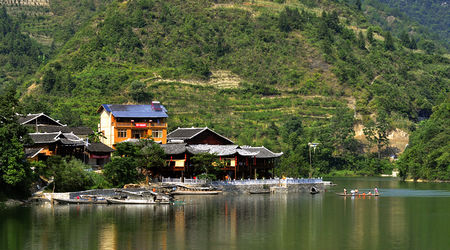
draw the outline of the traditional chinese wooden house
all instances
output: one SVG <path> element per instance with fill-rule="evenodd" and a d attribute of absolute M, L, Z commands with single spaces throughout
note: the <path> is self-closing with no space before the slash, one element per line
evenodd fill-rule
<path fill-rule="evenodd" d="M 84 141 L 72 133 L 54 132 L 56 133 L 29 133 L 30 138 L 31 137 L 33 144 L 27 145 L 26 152 L 30 160 L 46 160 L 50 156 L 60 155 L 61 156 L 73 156 L 79 158 L 83 158 L 83 154 L 85 145 L 86 145 Z"/>
<path fill-rule="evenodd" d="M 110 161 L 111 155 L 111 153 L 115 150 L 102 143 L 98 142 L 91 142 L 93 143 L 88 143 L 88 144 L 85 150 L 85 154 L 87 154 L 87 158 L 86 163 L 87 164 L 91 166 L 102 167 L 107 163 Z"/>
<path fill-rule="evenodd" d="M 147 138 L 163 144 L 167 143 L 167 111 L 163 105 L 156 101 L 153 101 L 151 105 L 128 105 L 106 104 L 101 105 L 97 112 L 100 114 L 100 122 L 98 125 L 98 131 L 104 133 L 102 134 L 106 137 L 101 139 L 101 142 L 113 148 L 118 143 L 131 139 L 142 139 Z"/>
<path fill-rule="evenodd" d="M 224 163 L 223 171 L 223 176 L 227 175 L 233 178 L 252 178 L 256 176 L 263 177 L 271 177 L 269 170 L 274 169 L 277 159 L 284 153 L 275 153 L 264 147 L 259 147 L 241 146 L 235 145 L 232 141 L 208 128 L 179 128 L 168 134 L 168 143 L 160 146 L 164 149 L 167 156 L 167 161 L 168 167 L 167 172 L 162 174 L 176 177 L 183 176 L 192 177 L 193 169 L 191 157 L 200 153 L 208 153 L 217 155 L 219 161 Z"/>
<path fill-rule="evenodd" d="M 88 164 L 94 166 L 102 166 L 109 161 L 113 149 L 101 143 L 88 143 L 88 137 L 93 134 L 93 130 L 87 127 L 70 127 L 65 125 L 43 113 L 37 114 L 29 114 L 25 116 L 20 116 L 18 120 L 20 124 L 30 128 L 34 133 L 29 133 L 33 143 L 26 146 L 25 151 L 28 159 L 32 161 L 45 160 L 50 156 L 72 156 L 78 158 Z"/>

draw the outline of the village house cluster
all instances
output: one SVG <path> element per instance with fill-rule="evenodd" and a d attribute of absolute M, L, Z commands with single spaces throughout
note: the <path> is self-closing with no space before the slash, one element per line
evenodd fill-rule
<path fill-rule="evenodd" d="M 239 146 L 229 139 L 206 127 L 200 128 L 178 128 L 168 134 L 168 116 L 166 108 L 157 101 L 153 101 L 150 105 L 128 105 L 106 104 L 101 105 L 97 112 L 101 116 L 97 131 L 101 133 L 100 142 L 89 141 L 89 137 L 95 133 L 92 129 L 85 127 L 69 127 L 43 113 L 37 114 L 29 114 L 18 119 L 20 123 L 34 131 L 29 134 L 33 142 L 25 148 L 27 157 L 30 161 L 45 160 L 49 157 L 55 155 L 75 157 L 96 168 L 102 168 L 111 158 L 111 154 L 118 143 L 127 142 L 135 142 L 141 139 L 151 139 L 161 145 L 166 155 L 167 168 L 160 175 L 174 177 L 192 177 L 193 169 L 190 157 L 200 153 L 208 153 L 216 155 L 219 161 L 223 163 L 223 177 L 227 176 L 236 179 L 241 178 L 270 177 L 276 162 L 283 153 L 275 153 L 264 147 Z"/>

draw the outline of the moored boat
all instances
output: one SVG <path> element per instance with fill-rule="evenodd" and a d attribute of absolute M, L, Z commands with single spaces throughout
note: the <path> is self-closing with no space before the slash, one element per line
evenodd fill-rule
<path fill-rule="evenodd" d="M 259 191 L 249 191 L 250 194 L 269 194 L 270 192 L 270 190 L 263 190 Z"/>
<path fill-rule="evenodd" d="M 71 199 L 54 198 L 53 200 L 56 201 L 61 204 L 107 204 L 107 202 L 105 198 L 101 197 L 91 197 L 87 198 Z"/>
<path fill-rule="evenodd" d="M 131 199 L 127 198 L 123 199 L 111 198 L 107 198 L 106 200 L 108 204 L 149 204 L 147 205 L 156 204 L 170 204 L 171 202 L 167 200 L 163 200 L 147 199 Z"/>

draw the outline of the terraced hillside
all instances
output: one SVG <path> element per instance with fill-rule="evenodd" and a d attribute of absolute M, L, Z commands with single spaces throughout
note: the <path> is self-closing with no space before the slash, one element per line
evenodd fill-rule
<path fill-rule="evenodd" d="M 330 1 L 252 1 L 136 0 L 131 1 L 113 1 L 105 11 L 99 11 L 58 50 L 58 54 L 36 73 L 34 79 L 22 84 L 23 100 L 30 112 L 44 111 L 65 122 L 74 125 L 84 124 L 95 128 L 98 121 L 96 110 L 101 103 L 144 103 L 154 99 L 161 101 L 169 109 L 170 127 L 187 126 L 208 126 L 242 144 L 267 145 L 275 150 L 284 149 L 313 140 L 337 140 L 327 142 L 328 154 L 339 154 L 352 132 L 346 131 L 337 136 L 335 126 L 353 128 L 354 123 L 369 124 L 378 112 L 388 113 L 390 126 L 408 130 L 413 129 L 415 121 L 431 112 L 432 107 L 446 96 L 449 90 L 449 59 L 444 56 L 405 46 L 390 33 L 370 24 L 362 12 L 353 4 Z M 301 141 L 296 141 L 283 131 L 289 130 L 288 122 L 300 119 L 306 130 L 296 132 Z"/>

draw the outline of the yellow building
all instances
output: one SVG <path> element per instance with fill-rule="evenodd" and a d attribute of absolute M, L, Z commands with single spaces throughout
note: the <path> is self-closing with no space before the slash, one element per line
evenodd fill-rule
<path fill-rule="evenodd" d="M 98 125 L 98 131 L 102 133 L 106 138 L 101 138 L 101 142 L 111 147 L 115 147 L 116 144 L 130 139 L 141 139 L 148 138 L 166 145 L 167 139 L 167 110 L 158 101 L 153 101 L 151 105 L 127 105 L 105 104 L 101 105 L 97 112 L 100 114 L 100 122 Z"/>

